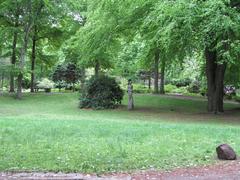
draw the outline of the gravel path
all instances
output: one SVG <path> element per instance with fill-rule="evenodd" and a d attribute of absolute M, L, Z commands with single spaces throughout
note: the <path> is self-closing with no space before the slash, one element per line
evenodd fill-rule
<path fill-rule="evenodd" d="M 56 173 L 58 174 L 52 173 L 0 173 L 0 180 L 240 180 L 240 161 L 232 161 L 228 162 L 221 162 L 216 165 L 200 167 L 192 168 L 177 169 L 173 171 L 169 172 L 155 171 L 141 171 L 130 174 L 125 173 L 121 174 L 104 175 L 100 177 L 95 175 L 73 174 L 75 173 L 70 174 Z"/>

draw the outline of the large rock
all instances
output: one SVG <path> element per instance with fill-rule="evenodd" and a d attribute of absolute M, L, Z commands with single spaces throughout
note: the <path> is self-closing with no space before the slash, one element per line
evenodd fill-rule
<path fill-rule="evenodd" d="M 224 160 L 236 160 L 237 158 L 236 154 L 232 147 L 231 147 L 227 144 L 223 144 L 221 145 L 216 148 L 217 154 L 219 159 Z"/>

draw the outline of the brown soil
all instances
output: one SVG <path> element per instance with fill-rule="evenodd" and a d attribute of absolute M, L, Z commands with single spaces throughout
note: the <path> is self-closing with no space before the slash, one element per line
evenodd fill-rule
<path fill-rule="evenodd" d="M 6 180 L 10 179 L 25 180 L 33 179 L 38 180 L 47 180 L 45 179 L 52 180 L 193 180 L 197 179 L 198 180 L 240 180 L 240 161 L 223 161 L 215 165 L 190 168 L 185 168 L 177 169 L 173 171 L 166 172 L 153 170 L 149 171 L 140 171 L 128 174 L 129 173 L 111 174 L 99 176 L 94 175 L 74 174 L 75 173 L 70 174 L 56 173 L 58 174 L 52 173 L 0 173 L 0 180 Z"/>

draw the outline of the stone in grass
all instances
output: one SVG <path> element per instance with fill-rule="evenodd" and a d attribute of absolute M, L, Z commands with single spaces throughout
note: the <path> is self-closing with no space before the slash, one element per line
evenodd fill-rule
<path fill-rule="evenodd" d="M 223 144 L 219 146 L 216 149 L 218 157 L 221 160 L 236 160 L 237 158 L 236 154 L 232 147 L 227 144 Z"/>

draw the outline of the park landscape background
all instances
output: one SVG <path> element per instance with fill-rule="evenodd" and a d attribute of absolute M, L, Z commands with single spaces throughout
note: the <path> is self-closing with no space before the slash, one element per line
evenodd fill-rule
<path fill-rule="evenodd" d="M 0 97 L 0 171 L 39 171 L 97 173 L 128 171 L 147 169 L 157 169 L 164 170 L 218 163 L 215 150 L 219 144 L 228 143 L 240 154 L 239 133 L 239 125 L 240 75 L 239 71 L 240 45 L 240 3 L 236 0 L 222 0 L 200 1 L 181 0 L 175 1 L 138 0 L 112 1 L 101 0 L 97 1 L 87 0 L 46 1 L 42 0 L 1 0 L 0 5 L 0 66 L 1 86 Z M 133 82 L 135 110 L 128 112 L 127 82 L 130 78 Z"/>

